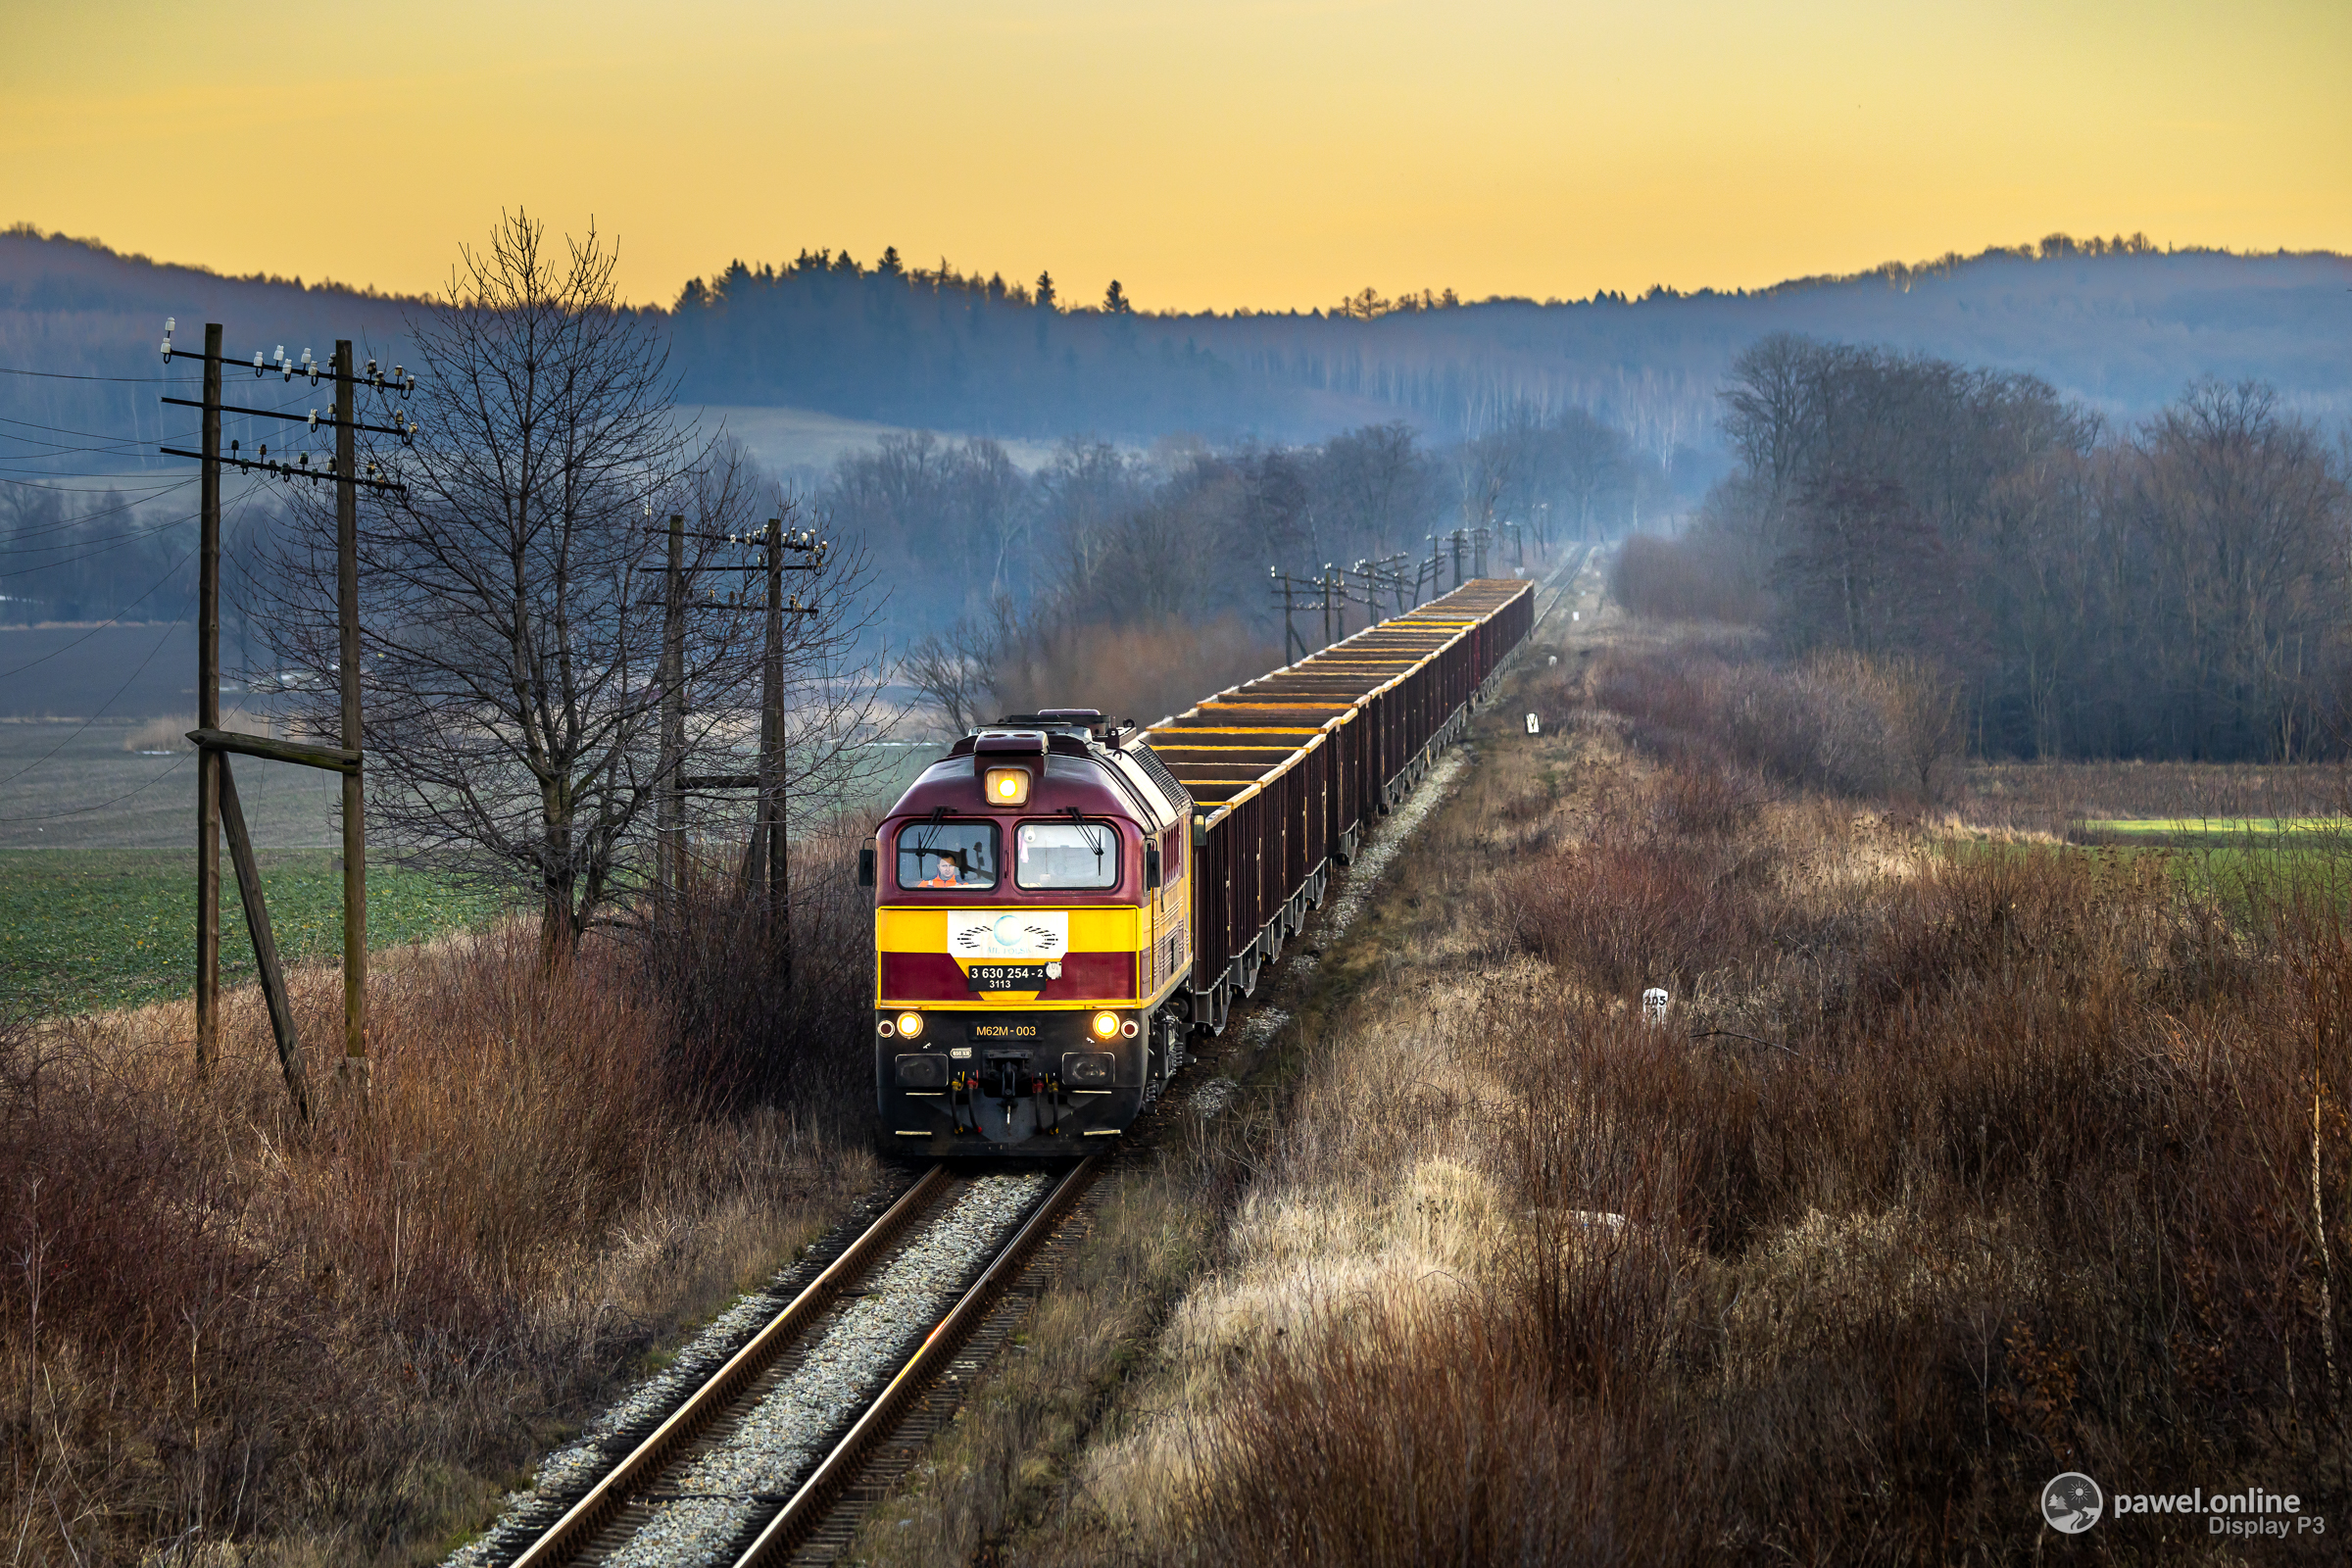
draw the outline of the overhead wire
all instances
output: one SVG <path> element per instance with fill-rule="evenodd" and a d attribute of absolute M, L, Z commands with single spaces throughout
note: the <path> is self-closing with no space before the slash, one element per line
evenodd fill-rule
<path fill-rule="evenodd" d="M 126 440 L 111 433 L 76 430 L 0 416 L 0 423 L 16 425 L 24 428 L 43 430 L 52 433 L 81 436 L 122 446 L 144 446 L 150 444 L 143 440 L 134 438 Z M 171 437 L 171 439 L 185 439 L 185 435 Z"/>
<path fill-rule="evenodd" d="M 143 603 L 175 574 L 195 552 L 192 546 L 139 596 L 119 608 L 113 614 L 67 644 L 6 671 L 0 671 L 0 679 L 11 678 L 74 648 L 108 627 L 118 624 L 125 612 Z M 143 449 L 159 444 L 142 440 L 113 441 L 98 432 L 79 431 L 28 421 L 0 418 L 0 422 L 56 434 L 75 435 L 110 443 L 101 447 L 67 447 L 60 443 L 37 443 L 26 437 L 1 435 L 24 445 L 46 445 L 56 450 L 49 454 L 18 454 L 20 458 Z M 184 624 L 184 615 L 171 622 L 148 655 L 124 681 L 84 722 L 43 757 L 0 780 L 0 786 L 11 782 L 55 757 L 66 746 L 82 733 L 117 701 L 143 672 L 179 625 Z M 102 810 L 129 800 L 177 771 L 188 760 L 184 756 L 162 772 L 132 790 L 104 802 L 61 811 L 0 818 L 0 823 L 12 824 L 59 819 Z M 0 374 L 121 384 L 186 384 L 202 380 L 201 375 L 143 377 L 98 376 L 0 367 Z M 131 476 L 18 469 L 37 473 L 39 479 L 12 478 L 0 471 L 0 482 L 69 493 L 87 493 L 87 487 L 39 483 L 40 479 L 79 478 L 112 479 Z M 157 495 L 182 488 L 199 476 L 190 476 L 148 487 L 149 494 L 142 500 L 124 503 L 98 513 L 90 514 L 38 530 L 44 532 L 71 526 L 79 527 L 93 518 L 143 505 Z M 151 536 L 186 522 L 190 514 L 182 514 L 155 527 L 108 537 L 117 542 L 109 548 L 119 548 L 121 542 Z M 241 523 L 249 503 L 268 483 L 258 478 L 234 498 L 235 521 Z M 110 552 L 102 550 L 0 575 L 5 577 L 66 565 Z M 278 409 L 282 412 L 303 400 L 298 396 Z M 78 541 L 78 543 L 106 543 L 102 541 Z M 36 551 L 47 547 L 32 546 Z"/>
<path fill-rule="evenodd" d="M 63 567 L 99 557 L 141 539 L 154 537 L 189 520 L 185 514 L 153 526 L 94 539 L 78 539 L 53 546 L 24 543 L 29 539 L 79 528 L 94 519 L 144 505 L 200 477 L 189 476 L 147 487 L 141 499 L 11 534 L 9 544 L 0 547 L 0 554 L 39 553 L 74 549 L 77 553 L 63 559 L 0 572 L 0 580 Z M 88 493 L 87 487 L 38 485 L 35 481 L 10 478 L 0 472 L 0 482 L 75 493 Z M 273 412 L 284 414 L 305 402 L 304 391 L 282 401 Z M 146 449 L 163 441 L 135 440 L 117 444 L 124 449 Z M 0 416 L 0 422 L 60 431 L 62 427 L 33 425 L 30 421 L 11 420 Z M 36 470 L 48 477 L 117 477 L 92 474 L 60 474 L 53 470 Z M 238 498 L 240 507 L 265 481 L 258 481 Z M 26 441 L 0 430 L 0 438 Z M 109 486 L 110 491 L 120 493 L 122 486 Z M 64 432 L 96 436 L 97 432 Z M 164 439 L 197 439 L 193 435 Z"/>
<path fill-rule="evenodd" d="M 47 753 L 1 780 L 0 787 L 10 783 L 49 760 L 83 733 L 121 698 L 145 670 L 174 631 L 186 621 L 183 614 L 169 623 L 148 654 L 109 698 L 74 730 Z M 47 819 L 100 809 L 135 795 L 156 781 L 151 779 L 137 790 L 96 806 L 49 814 L 44 817 L 22 817 L 0 818 L 0 822 L 13 822 Z M 224 525 L 242 520 L 244 511 L 260 487 L 258 483 L 249 487 L 236 498 L 233 504 L 236 510 L 233 517 L 224 520 Z M 177 768 L 172 768 L 158 775 L 158 780 Z M 182 565 L 187 558 L 182 556 Z"/>
<path fill-rule="evenodd" d="M 35 527 L 18 529 L 10 537 L 15 542 L 78 528 L 93 520 L 151 504 L 158 496 L 198 482 L 198 476 L 191 476 L 161 487 L 136 499 L 122 502 L 113 507 L 85 513 Z M 57 547 L 13 543 L 0 546 L 0 555 L 22 550 L 45 550 Z"/>
<path fill-rule="evenodd" d="M 202 380 L 201 374 L 181 376 L 132 377 L 93 375 L 43 371 L 22 368 L 0 367 L 0 373 L 31 377 L 129 384 L 183 384 Z"/>
<path fill-rule="evenodd" d="M 104 543 L 102 548 L 88 549 L 60 560 L 0 571 L 0 580 L 59 569 L 113 553 L 135 541 L 153 537 L 182 526 L 200 514 L 192 513 L 184 513 L 161 523 L 142 529 L 106 537 L 113 542 L 91 541 L 86 543 Z M 44 549 L 63 550 L 76 546 L 57 545 Z"/>
<path fill-rule="evenodd" d="M 60 452 L 145 451 L 169 441 L 200 439 L 196 431 L 183 431 L 150 440 L 142 437 L 122 438 L 113 433 L 79 430 L 0 416 L 0 423 L 58 434 L 74 435 L 106 443 L 103 447 L 67 447 L 54 443 L 42 443 L 58 446 Z M 122 377 L 68 377 L 77 379 L 121 381 L 141 384 L 178 384 L 201 377 L 131 378 Z M 307 385 L 268 413 L 286 414 L 305 401 L 305 395 L 318 389 Z M 29 439 L 0 431 L 0 438 L 29 443 Z M 223 412 L 224 418 L 233 419 L 244 416 L 229 409 Z M 109 477 L 105 475 L 71 475 L 51 473 L 52 477 Z M 278 366 L 265 366 L 266 373 L 280 373 Z M 49 372 L 10 371 L 19 374 L 44 374 Z"/>
<path fill-rule="evenodd" d="M 99 632 L 120 622 L 125 612 L 141 604 L 173 575 L 195 553 L 197 546 L 192 546 L 143 592 L 136 598 L 119 608 L 114 614 L 90 627 L 81 637 L 6 671 L 0 671 L 0 679 L 9 678 L 71 650 Z"/>
<path fill-rule="evenodd" d="M 153 778 L 133 789 L 104 802 L 61 811 L 0 818 L 0 824 L 14 824 L 53 820 L 99 811 L 118 805 L 136 796 L 174 773 L 195 754 L 191 753 L 181 757 Z"/>
<path fill-rule="evenodd" d="M 0 483 L 14 484 L 24 488 L 44 489 L 66 494 L 92 494 L 96 487 L 85 485 L 59 485 L 45 484 L 33 479 L 17 479 L 0 475 Z M 148 488 L 157 490 L 168 489 L 186 480 L 167 478 L 159 480 Z M 146 477 L 146 475 L 118 474 L 114 475 L 93 475 L 87 476 L 115 480 Z M 106 487 L 111 490 L 120 490 L 127 487 L 118 483 L 111 483 Z M 54 475 L 54 477 L 75 477 L 73 475 Z"/>
<path fill-rule="evenodd" d="M 112 696 L 49 752 L 0 780 L 0 787 L 8 784 L 46 762 L 89 728 L 117 701 L 141 674 L 171 637 L 186 620 L 184 615 L 168 624 L 147 657 L 140 662 Z"/>

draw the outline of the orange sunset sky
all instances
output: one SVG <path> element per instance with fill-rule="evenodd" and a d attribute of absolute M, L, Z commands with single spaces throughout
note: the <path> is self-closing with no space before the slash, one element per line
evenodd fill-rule
<path fill-rule="evenodd" d="M 666 304 L 687 277 L 821 245 L 1030 277 L 1050 266 L 1068 299 L 1095 300 L 1112 275 L 1146 308 L 1318 307 L 1361 286 L 1572 297 L 1605 288 L 1741 286 L 2041 236 L 2144 231 L 2159 243 L 2352 250 L 2352 5 L 2340 0 L 1721 3 L 1717 0 L 1075 4 L 1064 0 L 874 0 L 829 5 L 701 0 L 263 5 L 0 0 L 0 215 L 167 260 L 423 291 L 445 278 L 455 250 L 518 202 L 560 228 L 596 224 L 619 240 L 626 296 Z"/>

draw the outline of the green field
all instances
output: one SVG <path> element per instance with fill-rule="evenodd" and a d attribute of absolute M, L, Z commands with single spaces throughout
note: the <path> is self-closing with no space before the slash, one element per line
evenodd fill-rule
<path fill-rule="evenodd" d="M 2121 832 L 2101 834 L 2097 842 L 2057 847 L 1953 839 L 1943 846 L 1952 855 L 2004 857 L 2060 854 L 2111 858 L 2112 863 L 2125 867 L 2154 858 L 2186 895 L 2215 900 L 2234 923 L 2258 923 L 2296 906 L 2352 913 L 2352 837 L 2338 837 L 2341 818 L 2323 819 L 2327 831 L 2299 832 L 2294 827 L 2248 830 L 2247 819 L 2210 833 L 2182 832 L 2180 822 L 2155 824 L 2144 838 Z M 2137 821 L 2096 824 L 2102 828 L 2129 828 Z"/>
<path fill-rule="evenodd" d="M 0 1009 L 22 1014 L 72 1012 L 133 1004 L 186 993 L 193 985 L 194 958 L 194 851 L 148 849 L 0 849 Z M 288 962 L 341 954 L 341 878 L 331 850 L 262 850 L 257 853 L 277 946 Z M 459 889 L 427 874 L 371 864 L 367 881 L 369 948 L 413 942 L 493 919 L 503 906 L 495 897 Z M 225 984 L 251 983 L 256 968 L 233 871 L 223 854 L 221 968 Z"/>
<path fill-rule="evenodd" d="M 2352 820 L 2340 816 L 2270 817 L 2194 817 L 2088 819 L 2076 824 L 2080 833 L 2088 839 L 2162 840 L 2192 847 L 2220 844 L 2261 845 L 2264 841 L 2311 842 L 2338 838 L 2352 841 Z"/>

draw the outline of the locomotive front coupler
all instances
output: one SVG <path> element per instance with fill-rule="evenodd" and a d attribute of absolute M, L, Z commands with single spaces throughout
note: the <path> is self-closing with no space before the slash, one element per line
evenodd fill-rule
<path fill-rule="evenodd" d="M 986 1058 L 985 1091 L 999 1100 L 1009 1102 L 1033 1092 L 1031 1088 L 1033 1077 L 1028 1053 L 990 1053 Z"/>

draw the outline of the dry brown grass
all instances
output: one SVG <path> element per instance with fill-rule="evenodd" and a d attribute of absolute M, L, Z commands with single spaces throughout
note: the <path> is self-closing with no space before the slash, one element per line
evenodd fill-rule
<path fill-rule="evenodd" d="M 1046 1560 L 1427 1562 L 2012 1561 L 2043 1549 L 2038 1488 L 2062 1468 L 2151 1491 L 2216 1476 L 2300 1494 L 2334 1526 L 2346 1509 L 2352 1181 L 2352 936 L 2330 910 L 2280 901 L 2232 918 L 2157 870 L 2055 847 L 1943 853 L 1901 813 L 1796 794 L 1762 802 L 1690 770 L 1726 767 L 1721 744 L 1630 755 L 1615 715 L 1588 712 L 1537 743 L 1486 732 L 1487 758 L 1386 908 L 1387 942 L 1352 962 L 1294 1102 L 1216 1255 L 1157 1344 L 1158 1367 L 1090 1455 L 1075 1545 L 1029 1542 Z M 2242 1545 L 2128 1518 L 2101 1523 L 2097 1548 L 2115 1561 L 2238 1560 Z M 1634 993 L 1656 982 L 1677 999 L 1664 1027 L 1642 1020 Z"/>
<path fill-rule="evenodd" d="M 366 1105 L 332 1095 L 315 1126 L 289 1117 L 257 996 L 228 999 L 225 1060 L 199 1078 L 187 1004 L 8 1030 L 0 1040 L 0 1434 L 12 1475 L 0 1498 L 0 1538 L 18 1562 L 194 1561 L 199 1546 L 251 1562 L 413 1562 L 482 1521 L 495 1494 L 659 1343 L 771 1270 L 872 1178 L 872 1162 L 812 1105 L 789 1113 L 721 1099 L 710 1067 L 725 1043 L 682 1032 L 629 947 L 597 941 L 561 973 L 542 970 L 527 931 L 458 939 L 381 958 L 370 977 L 372 1080 Z M 312 1042 L 339 1037 L 340 974 L 321 967 L 292 977 L 299 1020 Z"/>

